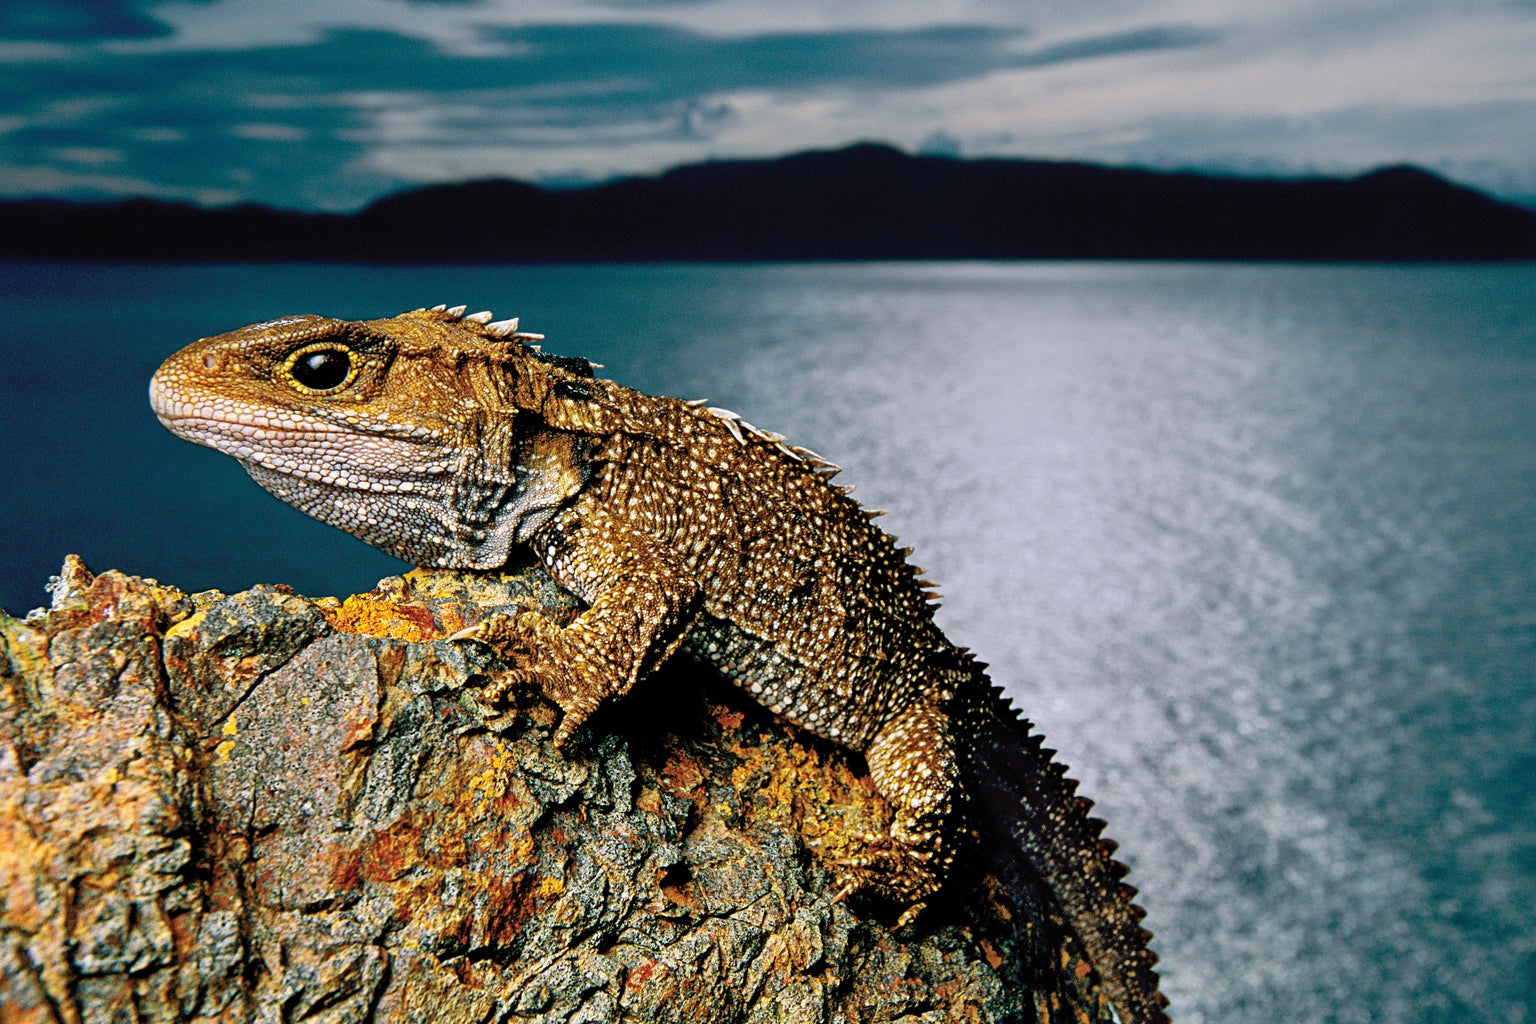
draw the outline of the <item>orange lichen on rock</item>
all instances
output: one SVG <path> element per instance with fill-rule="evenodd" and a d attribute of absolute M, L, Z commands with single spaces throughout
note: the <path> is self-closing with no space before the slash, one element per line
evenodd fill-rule
<path fill-rule="evenodd" d="M 338 630 L 383 638 L 419 642 L 440 638 L 444 633 L 433 620 L 431 614 L 423 609 L 363 594 L 349 597 L 328 617 Z"/>
<path fill-rule="evenodd" d="M 717 718 L 724 727 L 722 737 L 728 749 L 740 758 L 732 770 L 732 784 L 743 794 L 743 809 L 748 825 L 767 820 L 796 827 L 828 862 L 852 855 L 859 850 L 859 836 L 887 827 L 891 811 L 867 775 L 857 773 L 855 756 L 802 733 L 754 731 L 751 739 L 740 737 L 741 714 L 732 725 L 724 715 Z"/>
<path fill-rule="evenodd" d="M 1047 921 L 1027 886 L 997 881 L 957 887 L 922 926 L 892 933 L 880 907 L 832 901 L 836 836 L 881 822 L 887 811 L 854 758 L 747 705 L 706 674 L 670 669 L 616 714 L 597 719 L 562 752 L 549 743 L 556 712 L 536 695 L 492 718 L 476 698 L 496 666 L 477 646 L 401 639 L 396 627 L 440 634 L 450 623 L 551 593 L 538 572 L 495 580 L 460 574 L 411 575 L 347 602 L 311 601 L 278 587 L 194 595 L 118 573 L 92 574 L 72 559 L 55 587 L 54 609 L 23 622 L 0 616 L 0 1012 L 5 1021 L 323 1019 L 342 1022 L 484 1019 L 698 1021 L 731 1018 L 870 1021 L 1022 1019 L 1048 993 L 1050 1024 L 1105 1017 L 1072 959 L 1059 972 Z M 576 602 L 554 596 L 550 614 L 568 617 Z"/>

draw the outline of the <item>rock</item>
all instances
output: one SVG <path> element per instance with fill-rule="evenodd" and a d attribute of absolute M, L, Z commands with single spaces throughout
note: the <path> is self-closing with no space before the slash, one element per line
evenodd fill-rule
<path fill-rule="evenodd" d="M 887 811 L 855 757 L 781 723 L 716 678 L 682 664 L 667 667 L 614 710 L 593 719 L 562 754 L 548 742 L 559 712 L 534 694 L 490 713 L 475 698 L 498 668 L 480 645 L 440 639 L 495 610 L 535 606 L 560 619 L 577 613 L 575 602 L 535 568 L 499 577 L 414 572 L 344 601 L 303 599 L 282 586 L 195 594 L 111 571 L 95 577 L 72 555 L 53 586 L 53 607 L 20 621 L 0 615 L 0 1020 L 27 1022 L 188 1021 L 1084 1021 L 1109 1019 L 1090 973 L 1032 887 L 982 842 L 939 900 L 914 923 L 893 932 L 890 909 L 836 901 L 826 864 L 844 852 L 844 836 L 880 826 Z"/>

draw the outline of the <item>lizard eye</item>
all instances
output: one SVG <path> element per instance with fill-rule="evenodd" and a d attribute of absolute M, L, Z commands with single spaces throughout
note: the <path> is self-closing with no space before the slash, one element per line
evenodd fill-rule
<path fill-rule="evenodd" d="M 288 370 L 294 381 L 303 387 L 312 391 L 322 392 L 336 390 L 349 382 L 352 376 L 353 362 L 351 352 L 343 347 L 329 345 L 322 347 L 301 351 L 290 359 Z"/>

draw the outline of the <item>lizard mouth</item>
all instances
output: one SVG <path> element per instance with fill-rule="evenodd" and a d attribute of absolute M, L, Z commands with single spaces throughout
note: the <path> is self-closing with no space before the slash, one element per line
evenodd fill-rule
<path fill-rule="evenodd" d="M 185 399 L 173 388 L 168 386 L 158 374 L 150 380 L 149 391 L 150 404 L 157 417 L 166 428 L 181 436 L 200 427 L 204 430 L 256 440 L 283 438 L 312 438 L 346 433 L 330 425 L 310 417 L 281 413 L 276 415 L 252 410 L 235 402 L 195 401 Z"/>
<path fill-rule="evenodd" d="M 222 414 L 207 404 L 185 400 L 180 393 L 157 373 L 151 379 L 149 385 L 149 398 L 152 409 L 162 425 L 180 435 L 190 422 L 206 423 L 209 427 L 234 421 Z"/>
<path fill-rule="evenodd" d="M 151 406 L 156 415 L 165 426 L 170 427 L 169 420 L 177 417 L 172 407 L 172 401 L 160 379 L 159 373 L 151 377 L 149 385 L 149 398 Z"/>
<path fill-rule="evenodd" d="M 423 437 L 381 437 L 339 427 L 323 420 L 279 408 L 265 409 L 230 399 L 191 396 L 158 373 L 149 384 L 150 405 L 160 422 L 177 437 L 234 457 L 265 488 L 292 504 L 295 488 L 313 485 L 336 490 L 411 495 L 431 491 L 431 477 L 441 476 L 449 466 L 440 460 L 423 461 L 419 454 Z M 347 452 L 356 455 L 359 448 L 366 448 L 376 471 L 370 475 L 349 472 Z"/>

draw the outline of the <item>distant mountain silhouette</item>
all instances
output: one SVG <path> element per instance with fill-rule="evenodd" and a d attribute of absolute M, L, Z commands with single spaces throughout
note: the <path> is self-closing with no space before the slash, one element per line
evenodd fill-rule
<path fill-rule="evenodd" d="M 913 156 L 882 145 L 862 144 L 839 150 L 802 153 L 777 159 L 708 162 L 577 189 L 549 189 L 506 179 L 417 188 L 378 200 L 355 214 L 310 214 L 248 205 L 215 209 L 141 199 L 110 203 L 27 200 L 0 202 L 0 257 L 150 260 L 319 260 L 420 263 L 1015 258 L 1321 260 L 1417 261 L 1536 258 L 1536 214 L 1409 166 L 1389 167 L 1354 178 L 1259 179 L 1114 168 L 1079 163 Z"/>

